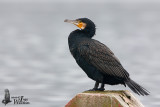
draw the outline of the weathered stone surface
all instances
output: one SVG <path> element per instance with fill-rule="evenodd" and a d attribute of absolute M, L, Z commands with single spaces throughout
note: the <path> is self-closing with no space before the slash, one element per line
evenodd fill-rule
<path fill-rule="evenodd" d="M 100 91 L 88 91 L 81 93 L 77 94 L 73 99 L 68 102 L 65 107 L 144 107 L 140 102 L 140 101 L 135 98 L 130 92 L 125 90 L 126 91 L 102 91 L 104 92 Z"/>

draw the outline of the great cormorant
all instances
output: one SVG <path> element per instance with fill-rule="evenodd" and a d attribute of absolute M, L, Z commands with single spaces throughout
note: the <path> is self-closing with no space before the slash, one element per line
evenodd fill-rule
<path fill-rule="evenodd" d="M 90 78 L 96 81 L 95 85 L 93 89 L 91 89 L 91 91 L 95 91 L 98 90 L 103 91 L 106 89 L 104 88 L 105 84 L 113 85 L 120 84 L 121 84 L 125 86 L 128 85 L 128 86 L 131 90 L 139 95 L 149 95 L 149 92 L 144 88 L 135 82 L 129 77 L 129 73 L 125 70 L 118 59 L 114 54 L 107 46 L 96 40 L 91 38 L 95 35 L 96 27 L 95 29 L 95 25 L 90 19 L 86 18 L 78 18 L 80 19 L 72 20 L 67 20 L 66 18 L 65 22 L 68 22 L 73 24 L 80 28 L 76 30 L 71 32 L 68 38 L 69 48 L 71 53 L 75 59 L 77 63 L 83 70 L 87 75 Z M 99 84 L 100 82 L 101 84 L 100 88 L 98 88 Z"/>

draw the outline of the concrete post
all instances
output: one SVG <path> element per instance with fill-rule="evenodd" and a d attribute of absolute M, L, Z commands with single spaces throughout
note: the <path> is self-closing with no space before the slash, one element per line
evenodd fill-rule
<path fill-rule="evenodd" d="M 65 107 L 144 107 L 139 100 L 134 97 L 133 94 L 128 91 L 124 90 L 125 91 L 88 91 L 81 93 L 77 94 L 73 99 L 68 102 Z"/>

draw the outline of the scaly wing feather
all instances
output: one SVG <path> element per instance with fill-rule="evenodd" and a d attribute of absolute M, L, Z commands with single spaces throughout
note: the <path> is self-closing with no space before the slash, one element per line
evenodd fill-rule
<path fill-rule="evenodd" d="M 78 46 L 78 50 L 80 54 L 88 63 L 93 65 L 94 66 L 101 72 L 104 74 L 117 77 L 122 78 L 126 78 L 127 80 L 129 76 L 128 72 L 124 69 L 120 63 L 120 62 L 109 48 L 103 44 L 98 41 L 94 40 L 93 38 L 92 41 L 87 41 L 87 40 L 80 43 L 80 46 Z"/>

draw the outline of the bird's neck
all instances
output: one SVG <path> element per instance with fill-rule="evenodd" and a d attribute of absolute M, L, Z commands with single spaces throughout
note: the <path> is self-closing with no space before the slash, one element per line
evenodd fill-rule
<path fill-rule="evenodd" d="M 85 33 L 87 37 L 92 38 L 95 34 L 95 30 L 97 30 L 93 27 L 94 28 L 85 28 L 84 30 L 80 30 Z"/>
<path fill-rule="evenodd" d="M 95 34 L 95 28 L 85 28 L 84 30 L 80 30 L 78 29 L 72 32 L 71 34 L 75 36 L 73 37 L 83 37 L 92 38 Z"/>
<path fill-rule="evenodd" d="M 68 38 L 69 47 L 73 46 L 71 45 L 76 45 L 77 44 L 84 38 L 88 38 L 85 33 L 81 30 L 77 29 L 77 30 L 71 32 Z"/>
<path fill-rule="evenodd" d="M 73 42 L 71 43 L 76 42 L 77 42 L 82 39 L 85 38 L 90 38 L 91 39 L 95 34 L 95 28 L 86 28 L 83 30 L 78 29 L 76 30 L 71 32 L 68 39 L 70 39 L 68 40 Z M 77 40 L 78 40 L 78 41 L 77 41 Z"/>

